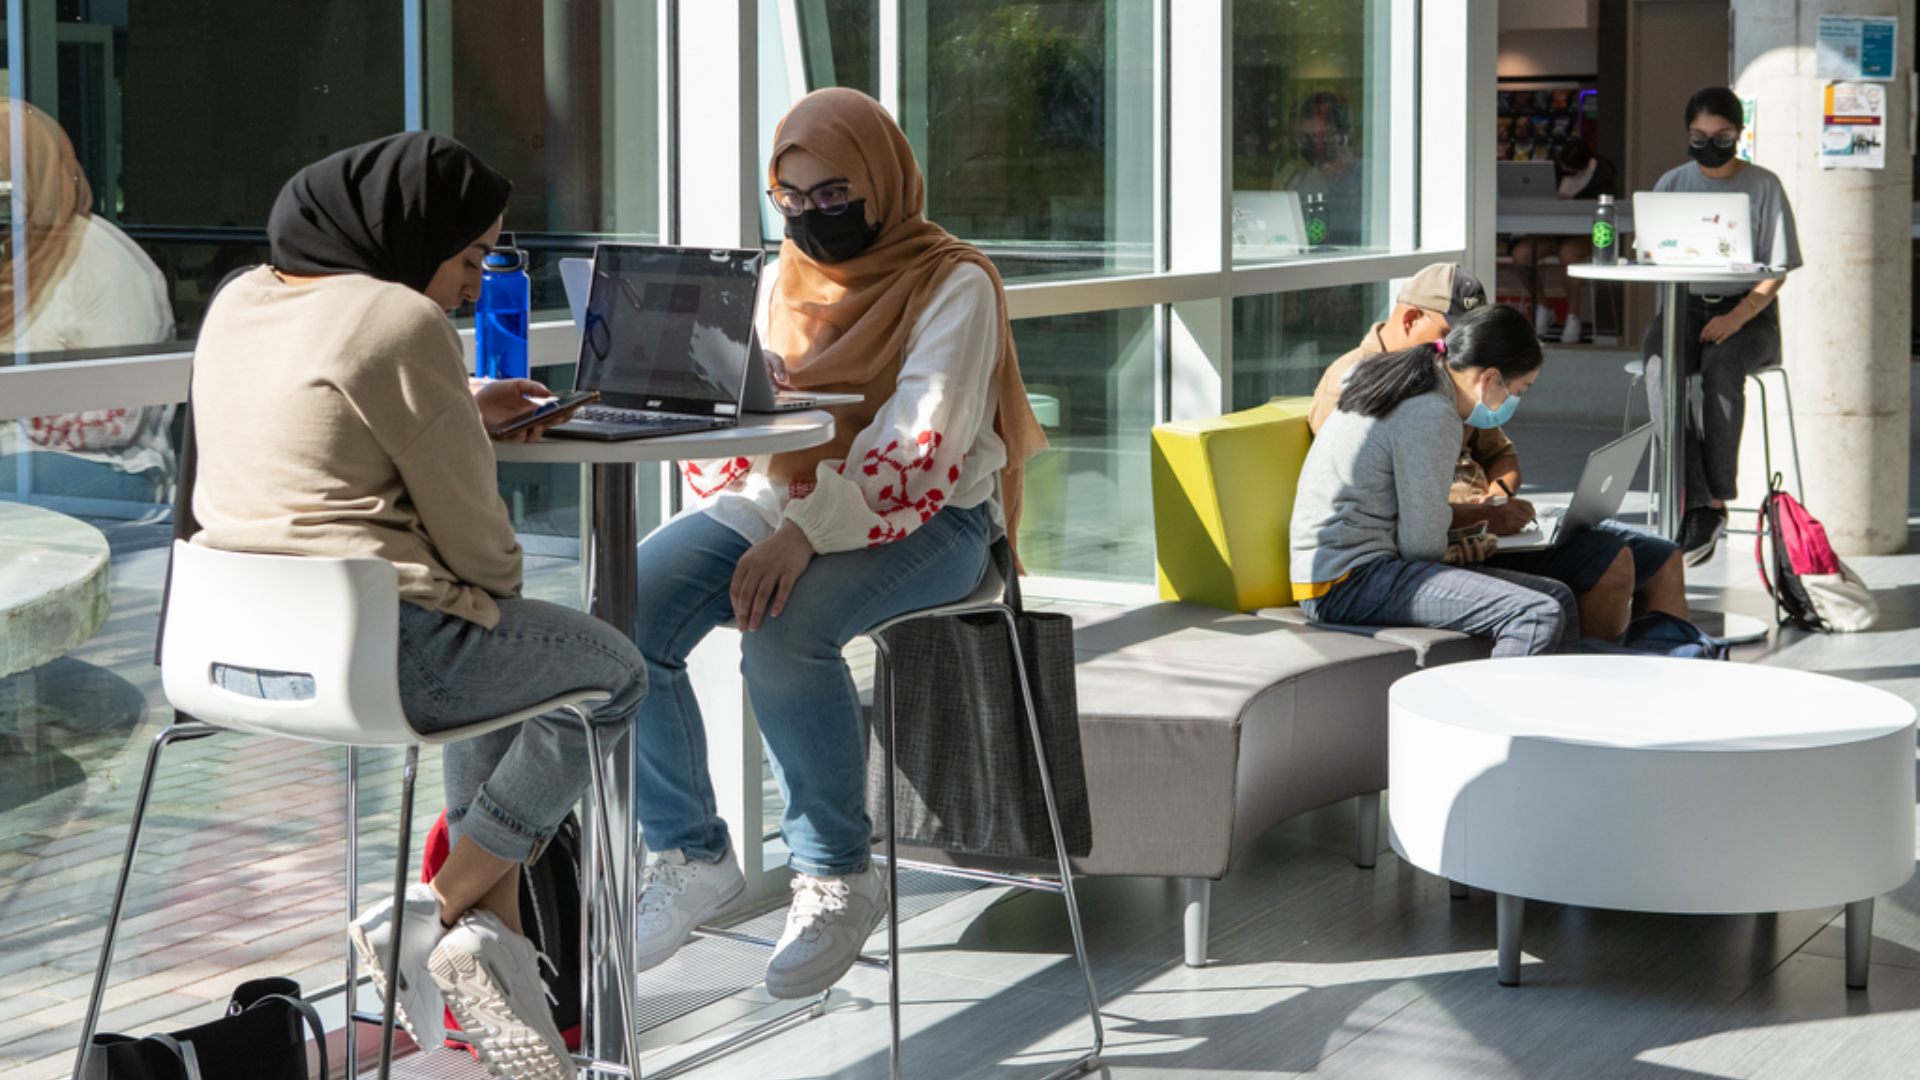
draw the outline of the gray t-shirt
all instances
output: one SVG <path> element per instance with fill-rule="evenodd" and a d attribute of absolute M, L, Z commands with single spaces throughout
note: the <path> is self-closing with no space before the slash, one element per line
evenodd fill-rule
<path fill-rule="evenodd" d="M 1751 163 L 1729 179 L 1715 179 L 1705 176 L 1697 164 L 1691 161 L 1666 172 L 1653 188 L 1658 192 L 1726 194 L 1743 192 L 1749 196 L 1752 226 L 1752 249 L 1755 262 L 1791 270 L 1803 265 L 1793 212 L 1777 174 Z M 1692 292 L 1710 294 L 1727 292 L 1726 285 L 1694 286 Z"/>

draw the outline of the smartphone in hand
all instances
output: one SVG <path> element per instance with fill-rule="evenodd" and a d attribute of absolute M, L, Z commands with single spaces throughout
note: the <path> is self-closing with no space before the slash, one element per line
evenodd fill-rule
<path fill-rule="evenodd" d="M 535 411 L 502 425 L 489 429 L 489 435 L 496 438 L 515 433 L 531 425 L 551 419 L 561 422 L 568 418 L 575 409 L 600 399 L 599 391 L 577 391 L 567 393 L 538 407 Z"/>

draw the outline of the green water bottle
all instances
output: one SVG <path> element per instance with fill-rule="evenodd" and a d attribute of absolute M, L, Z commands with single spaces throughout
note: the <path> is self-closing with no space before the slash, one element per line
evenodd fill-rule
<path fill-rule="evenodd" d="M 1617 211 L 1613 196 L 1604 194 L 1598 197 L 1592 228 L 1593 263 L 1598 266 L 1612 266 L 1618 264 L 1619 238 L 1616 222 Z"/>

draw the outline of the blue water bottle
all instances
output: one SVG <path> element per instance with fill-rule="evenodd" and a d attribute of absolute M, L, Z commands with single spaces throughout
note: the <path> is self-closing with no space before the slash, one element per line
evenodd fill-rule
<path fill-rule="evenodd" d="M 475 372 L 478 377 L 496 379 L 525 378 L 529 375 L 528 340 L 530 289 L 525 253 L 516 247 L 511 233 L 502 233 L 498 244 L 485 256 L 481 294 L 476 307 L 476 349 Z"/>

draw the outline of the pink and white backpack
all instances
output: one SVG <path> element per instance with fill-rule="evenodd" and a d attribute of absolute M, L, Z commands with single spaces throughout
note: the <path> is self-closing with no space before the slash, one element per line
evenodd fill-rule
<path fill-rule="evenodd" d="M 1755 554 L 1762 580 L 1775 602 L 1778 622 L 1790 622 L 1808 631 L 1848 632 L 1869 629 L 1878 618 L 1878 604 L 1860 577 L 1837 557 L 1820 522 L 1784 490 L 1782 475 L 1775 473 L 1761 508 Z M 1770 540 L 1773 557 L 1773 572 L 1770 577 L 1764 552 Z"/>

